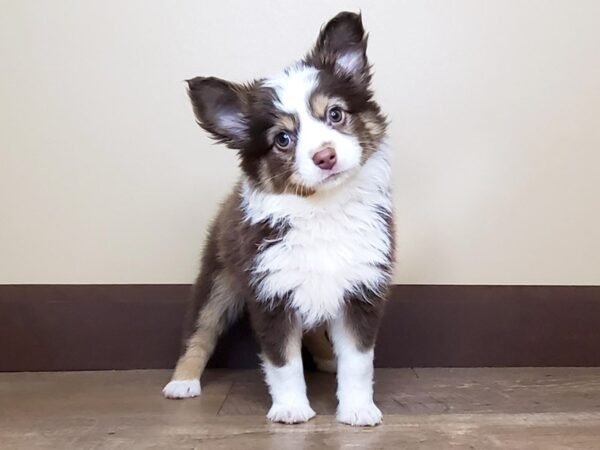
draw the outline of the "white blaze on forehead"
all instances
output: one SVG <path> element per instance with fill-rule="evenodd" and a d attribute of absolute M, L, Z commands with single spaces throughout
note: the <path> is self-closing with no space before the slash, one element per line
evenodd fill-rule
<path fill-rule="evenodd" d="M 302 65 L 298 65 L 289 68 L 280 74 L 266 81 L 265 85 L 274 89 L 277 95 L 278 99 L 276 106 L 283 111 L 292 114 L 299 114 L 308 113 L 308 101 L 317 84 L 318 70 L 314 67 Z"/>
<path fill-rule="evenodd" d="M 356 137 L 340 133 L 312 114 L 310 108 L 310 98 L 318 85 L 318 76 L 319 72 L 315 67 L 299 64 L 266 81 L 265 85 L 274 89 L 277 96 L 275 106 L 282 111 L 296 116 L 299 123 L 299 134 L 296 138 L 295 161 L 296 170 L 304 184 L 308 186 L 316 186 L 332 173 L 346 171 L 357 167 L 360 163 L 362 150 Z M 313 156 L 324 144 L 331 145 L 335 148 L 337 155 L 337 164 L 330 173 L 319 169 L 312 161 Z"/>

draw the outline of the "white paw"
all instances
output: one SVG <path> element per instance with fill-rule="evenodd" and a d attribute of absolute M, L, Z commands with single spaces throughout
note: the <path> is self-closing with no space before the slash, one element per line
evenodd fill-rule
<path fill-rule="evenodd" d="M 372 402 L 364 404 L 349 406 L 339 405 L 337 413 L 337 420 L 340 422 L 355 426 L 374 426 L 378 424 L 382 421 L 382 414 L 378 407 Z"/>
<path fill-rule="evenodd" d="M 189 398 L 198 396 L 201 392 L 201 388 L 200 383 L 198 379 L 194 379 L 190 380 L 173 380 L 168 383 L 162 390 L 163 394 L 166 398 L 174 399 L 178 399 Z"/>
<path fill-rule="evenodd" d="M 335 359 L 326 359 L 314 358 L 314 361 L 316 366 L 319 371 L 330 373 L 336 373 L 337 369 L 337 363 Z"/>
<path fill-rule="evenodd" d="M 290 424 L 306 422 L 315 416 L 316 414 L 308 403 L 294 404 L 274 403 L 267 414 L 267 417 L 270 421 Z"/>

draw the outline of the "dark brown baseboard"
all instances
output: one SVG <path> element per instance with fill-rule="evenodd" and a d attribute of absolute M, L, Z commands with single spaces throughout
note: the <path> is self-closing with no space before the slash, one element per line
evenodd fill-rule
<path fill-rule="evenodd" d="M 487 286 L 465 285 L 397 285 L 393 288 L 378 340 L 376 363 L 378 367 L 470 367 L 493 366 L 600 366 L 600 286 Z M 178 355 L 182 321 L 189 289 L 189 285 L 0 285 L 0 371 L 17 371 L 164 368 L 172 367 Z M 258 366 L 257 349 L 246 320 L 242 320 L 221 341 L 211 363 L 213 367 L 248 368 Z"/>

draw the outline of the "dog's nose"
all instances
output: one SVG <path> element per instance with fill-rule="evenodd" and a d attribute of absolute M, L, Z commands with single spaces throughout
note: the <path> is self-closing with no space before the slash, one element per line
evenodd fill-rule
<path fill-rule="evenodd" d="M 334 148 L 330 147 L 327 147 L 319 151 L 314 154 L 312 159 L 315 165 L 324 170 L 329 170 L 333 168 L 337 161 L 336 153 Z"/>

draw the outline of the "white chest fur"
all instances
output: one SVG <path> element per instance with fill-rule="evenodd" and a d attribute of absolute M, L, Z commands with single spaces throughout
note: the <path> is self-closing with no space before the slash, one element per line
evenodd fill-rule
<path fill-rule="evenodd" d="M 389 263 L 391 239 L 386 221 L 381 211 L 391 212 L 390 183 L 390 171 L 387 148 L 383 148 L 374 154 L 353 178 L 334 190 L 306 198 L 290 195 L 276 195 L 255 191 L 244 185 L 243 204 L 246 220 L 255 223 L 267 220 L 274 225 L 285 222 L 288 229 L 282 238 L 258 254 L 254 267 L 254 273 L 259 281 L 256 287 L 260 301 L 270 301 L 291 292 L 290 305 L 299 312 L 306 326 L 311 326 L 323 320 L 329 320 L 338 313 L 343 303 L 345 294 L 361 286 L 377 289 L 388 282 L 388 274 L 377 266 Z"/>

